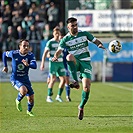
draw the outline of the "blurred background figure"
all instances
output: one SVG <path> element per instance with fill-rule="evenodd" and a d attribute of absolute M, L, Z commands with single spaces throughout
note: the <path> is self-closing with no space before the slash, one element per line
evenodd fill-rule
<path fill-rule="evenodd" d="M 26 35 L 26 31 L 20 26 L 17 26 L 17 28 L 15 34 L 15 39 L 19 41 L 22 39 L 26 39 L 27 33 Z"/>
<path fill-rule="evenodd" d="M 66 35 L 66 31 L 64 25 L 62 21 L 60 21 L 59 24 L 59 28 L 61 32 L 61 35 L 62 37 Z"/>
<path fill-rule="evenodd" d="M 40 45 L 41 37 L 41 35 L 39 31 L 35 26 L 36 25 L 31 25 L 30 28 L 30 30 L 28 31 L 26 39 L 29 40 L 30 40 L 30 44 L 32 48 L 33 52 L 35 55 L 35 57 L 38 57 L 37 47 L 41 46 Z"/>
<path fill-rule="evenodd" d="M 50 29 L 52 29 L 58 25 L 59 21 L 59 10 L 55 5 L 53 1 L 52 3 L 51 1 L 50 6 L 47 11 L 48 18 L 48 22 L 50 26 Z"/>
<path fill-rule="evenodd" d="M 18 48 L 16 44 L 16 41 L 14 37 L 14 32 L 12 27 L 10 25 L 8 28 L 7 38 L 7 42 L 6 49 L 9 50 L 15 49 Z"/>
<path fill-rule="evenodd" d="M 44 40 L 48 40 L 52 38 L 52 31 L 49 26 L 49 24 L 46 24 L 44 27 L 43 34 L 43 38 Z"/>

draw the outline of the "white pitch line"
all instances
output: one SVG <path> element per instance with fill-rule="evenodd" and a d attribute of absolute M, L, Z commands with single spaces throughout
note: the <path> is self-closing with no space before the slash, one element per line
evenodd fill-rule
<path fill-rule="evenodd" d="M 122 86 L 118 84 L 108 83 L 104 83 L 107 85 L 115 87 L 126 90 L 133 91 L 133 87 L 129 88 L 129 87 Z"/>

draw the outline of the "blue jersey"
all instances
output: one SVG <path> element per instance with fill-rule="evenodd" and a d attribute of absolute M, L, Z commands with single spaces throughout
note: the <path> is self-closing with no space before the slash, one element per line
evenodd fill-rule
<path fill-rule="evenodd" d="M 68 53 L 67 49 L 64 49 L 63 52 L 63 61 L 66 72 L 66 76 L 69 76 L 70 75 L 69 72 L 67 64 L 67 60 L 66 57 L 68 54 Z"/>
<path fill-rule="evenodd" d="M 63 61 L 65 69 L 68 70 L 66 57 L 68 54 L 68 53 L 67 49 L 64 49 L 63 52 Z"/>
<path fill-rule="evenodd" d="M 13 51 L 8 51 L 3 53 L 3 62 L 5 67 L 7 67 L 7 57 L 11 58 L 12 60 L 12 68 L 11 81 L 16 80 L 18 80 L 22 82 L 26 82 L 29 81 L 29 75 L 28 77 L 29 68 L 36 69 L 37 67 L 37 66 L 34 54 L 31 52 L 27 53 L 29 54 L 23 55 L 18 51 L 20 50 L 11 50 Z M 30 66 L 25 66 L 22 61 L 23 59 L 27 61 L 29 65 Z"/>

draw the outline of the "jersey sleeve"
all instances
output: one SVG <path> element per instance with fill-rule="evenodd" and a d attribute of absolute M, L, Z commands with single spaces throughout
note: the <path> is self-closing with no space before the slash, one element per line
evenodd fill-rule
<path fill-rule="evenodd" d="M 96 39 L 95 38 L 91 33 L 87 32 L 85 32 L 86 35 L 88 40 L 92 42 L 94 42 L 92 41 Z"/>
<path fill-rule="evenodd" d="M 7 51 L 3 53 L 2 58 L 4 65 L 4 67 L 7 67 L 7 59 L 8 57 L 11 58 L 13 57 L 13 51 Z"/>
<path fill-rule="evenodd" d="M 30 58 L 32 59 L 30 59 L 29 68 L 36 69 L 37 67 L 36 59 L 35 58 L 34 54 L 31 54 Z"/>
<path fill-rule="evenodd" d="M 46 44 L 45 50 L 50 50 L 50 42 L 49 40 Z"/>
<path fill-rule="evenodd" d="M 58 49 L 64 50 L 64 48 L 66 48 L 65 38 L 63 38 L 62 40 L 61 38 Z"/>

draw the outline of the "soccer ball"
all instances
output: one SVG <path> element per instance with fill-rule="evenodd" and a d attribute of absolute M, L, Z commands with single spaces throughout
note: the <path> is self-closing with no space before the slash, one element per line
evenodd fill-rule
<path fill-rule="evenodd" d="M 123 48 L 122 47 L 121 43 L 117 40 L 114 40 L 109 43 L 109 47 L 108 47 L 110 52 L 115 53 L 121 52 L 119 51 Z"/>

